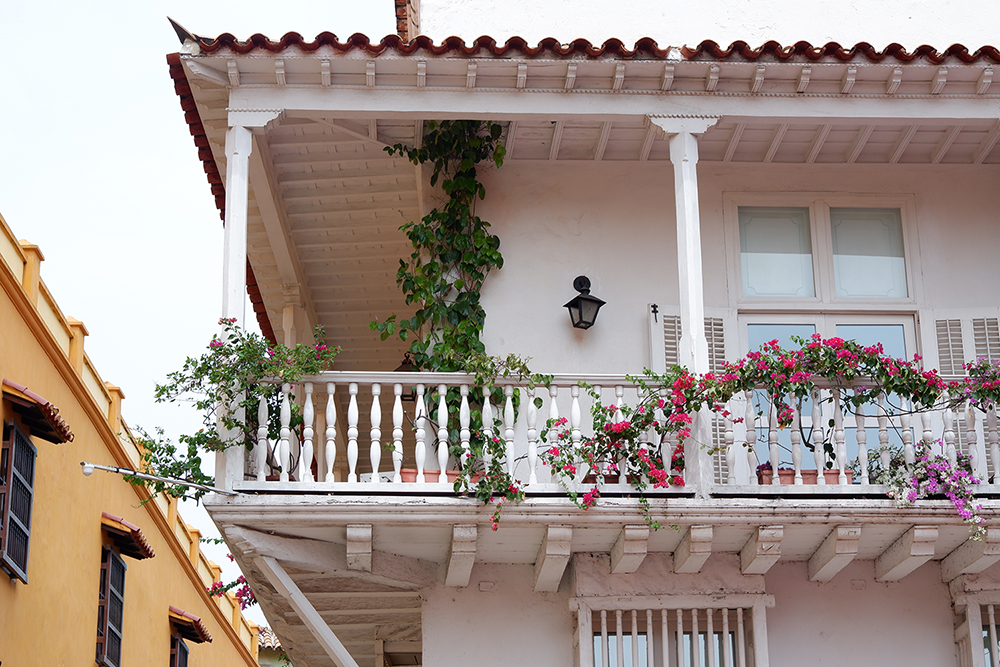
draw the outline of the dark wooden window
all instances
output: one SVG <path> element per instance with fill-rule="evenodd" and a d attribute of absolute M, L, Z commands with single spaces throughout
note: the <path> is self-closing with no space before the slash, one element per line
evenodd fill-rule
<path fill-rule="evenodd" d="M 101 580 L 99 601 L 96 660 L 98 664 L 110 667 L 120 667 L 121 661 L 125 574 L 127 569 L 125 562 L 115 550 L 106 546 L 102 552 Z"/>
<path fill-rule="evenodd" d="M 4 425 L 3 442 L 0 452 L 0 568 L 12 579 L 18 579 L 28 584 L 27 572 L 33 497 L 34 468 L 37 450 L 22 429 L 15 422 L 8 422 Z"/>
<path fill-rule="evenodd" d="M 171 638 L 170 663 L 170 667 L 188 667 L 188 662 L 189 650 L 187 645 L 179 635 L 173 635 Z"/>

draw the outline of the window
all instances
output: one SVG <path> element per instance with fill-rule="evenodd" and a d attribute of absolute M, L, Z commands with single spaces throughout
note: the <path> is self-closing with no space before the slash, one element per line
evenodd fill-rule
<path fill-rule="evenodd" d="M 3 444 L 0 450 L 0 568 L 12 579 L 17 579 L 26 584 L 28 580 L 27 572 L 33 497 L 34 470 L 37 450 L 24 432 L 14 421 L 4 424 Z"/>
<path fill-rule="evenodd" d="M 732 305 L 747 306 L 775 303 L 801 308 L 832 303 L 914 303 L 917 252 L 910 245 L 915 243 L 906 224 L 912 206 L 908 198 L 898 196 L 801 194 L 774 193 L 730 195 L 726 200 L 729 234 Z"/>
<path fill-rule="evenodd" d="M 102 555 L 98 617 L 96 663 L 110 667 L 121 667 L 122 635 L 124 612 L 124 595 L 125 575 L 127 567 L 124 561 L 112 547 L 103 547 Z"/>
<path fill-rule="evenodd" d="M 170 658 L 170 667 L 187 667 L 188 661 L 189 650 L 182 637 L 176 634 L 171 637 Z"/>

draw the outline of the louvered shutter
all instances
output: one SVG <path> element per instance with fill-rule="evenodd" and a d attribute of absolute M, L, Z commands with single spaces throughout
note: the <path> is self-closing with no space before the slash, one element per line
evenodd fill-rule
<path fill-rule="evenodd" d="M 28 584 L 27 574 L 33 494 L 34 469 L 37 451 L 28 437 L 15 422 L 5 424 L 3 447 L 0 456 L 0 539 L 0 567 L 11 577 Z"/>
<path fill-rule="evenodd" d="M 181 637 L 175 635 L 171 639 L 171 660 L 170 667 L 188 667 L 189 648 Z"/>
<path fill-rule="evenodd" d="M 648 309 L 651 342 L 650 369 L 662 373 L 678 362 L 681 327 L 679 315 L 673 314 L 652 303 Z M 708 315 L 705 319 L 705 333 L 708 344 L 709 368 L 712 373 L 720 373 L 727 358 L 725 317 Z M 713 417 L 712 423 L 713 453 L 715 484 L 725 484 L 729 475 L 724 448 L 724 423 L 722 417 Z"/>
<path fill-rule="evenodd" d="M 100 664 L 110 667 L 120 667 L 121 663 L 122 635 L 124 612 L 124 595 L 125 575 L 127 567 L 123 559 L 112 549 L 106 547 L 103 551 L 99 608 L 98 645 L 97 659 Z"/>

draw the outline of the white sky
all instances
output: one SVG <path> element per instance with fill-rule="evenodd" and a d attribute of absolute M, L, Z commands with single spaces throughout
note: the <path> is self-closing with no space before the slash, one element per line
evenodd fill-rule
<path fill-rule="evenodd" d="M 201 0 L 53 1 L 20 2 L 0 2 L 0 30 L 6 58 L 0 76 L 0 211 L 17 236 L 39 245 L 46 257 L 41 273 L 66 315 L 82 320 L 91 332 L 85 348 L 104 379 L 123 387 L 126 397 L 122 412 L 129 423 L 151 429 L 159 424 L 174 436 L 199 425 L 191 411 L 152 403 L 153 387 L 188 356 L 200 353 L 216 330 L 220 311 L 222 226 L 168 73 L 164 56 L 180 46 L 165 17 L 169 15 L 197 35 L 215 36 L 227 30 L 242 39 L 257 31 L 275 38 L 292 29 L 309 39 L 325 29 L 343 38 L 360 31 L 375 40 L 395 32 L 393 0 L 327 0 L 320 2 L 242 0 L 238 3 Z M 896 15 L 900 23 L 877 22 L 883 31 L 866 38 L 880 47 L 889 41 L 927 41 L 923 35 L 941 35 L 932 43 L 942 48 L 957 40 L 975 49 L 987 40 L 975 35 L 993 22 L 967 20 L 982 15 L 983 3 L 975 2 L 976 12 L 963 12 L 970 0 L 918 0 L 914 3 L 868 2 L 926 11 L 922 28 L 913 28 L 913 16 Z M 453 4 L 460 14 L 440 18 L 469 40 L 479 34 L 476 16 L 489 16 L 498 21 L 493 35 L 502 41 L 512 32 L 535 38 L 564 29 L 586 34 L 588 22 L 565 24 L 553 19 L 539 32 L 540 22 L 554 11 L 565 16 L 566 2 L 547 0 L 528 12 L 498 12 L 494 0 L 459 0 Z M 662 43 L 731 38 L 721 23 L 718 34 L 669 35 Z M 761 29 L 781 39 L 778 28 L 762 20 L 730 36 L 750 39 Z M 214 530 L 203 511 L 188 506 L 183 516 L 206 532 Z M 750 21 L 761 4 L 730 0 L 736 13 Z M 226 570 L 227 580 L 238 574 L 225 557 L 225 548 L 205 548 Z M 649 34 L 659 37 L 657 28 L 672 25 L 672 17 L 650 14 Z M 955 34 L 956 22 L 971 32 L 966 40 Z M 786 2 L 802 22 L 802 4 Z M 855 16 L 866 2 L 855 0 L 848 5 Z M 425 12 L 444 1 L 426 0 Z M 264 623 L 258 609 L 247 615 Z M 951 10 L 951 24 L 940 13 Z M 801 32 L 795 38 L 817 38 Z"/>

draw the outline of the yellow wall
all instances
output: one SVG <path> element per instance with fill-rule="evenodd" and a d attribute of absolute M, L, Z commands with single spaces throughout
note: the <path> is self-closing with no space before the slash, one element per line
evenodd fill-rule
<path fill-rule="evenodd" d="M 156 553 L 154 558 L 138 561 L 127 557 L 122 665 L 126 667 L 167 666 L 171 628 L 168 618 L 169 604 L 201 617 L 215 641 L 202 644 L 190 644 L 190 664 L 226 667 L 256 664 L 257 628 L 242 617 L 233 598 L 212 599 L 205 590 L 212 580 L 213 568 L 197 547 L 197 539 L 177 514 L 175 504 L 161 497 L 139 504 L 149 495 L 115 475 L 99 471 L 87 478 L 81 472 L 81 460 L 132 467 L 135 454 L 119 436 L 126 431 L 117 417 L 114 388 L 107 387 L 85 355 L 81 370 L 74 370 L 68 356 L 73 329 L 43 284 L 23 285 L 35 273 L 25 268 L 31 260 L 31 246 L 22 248 L 0 216 L 0 376 L 27 386 L 56 405 L 76 436 L 74 442 L 57 445 L 33 437 L 37 456 L 27 585 L 10 580 L 0 572 L 0 664 L 13 666 L 83 667 L 94 664 L 102 541 L 101 514 L 107 511 L 139 526 Z M 5 422 L 15 415 L 5 401 L 2 416 Z"/>

